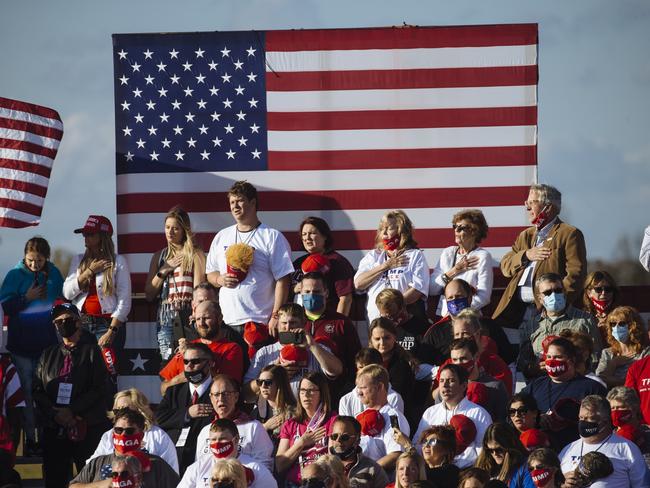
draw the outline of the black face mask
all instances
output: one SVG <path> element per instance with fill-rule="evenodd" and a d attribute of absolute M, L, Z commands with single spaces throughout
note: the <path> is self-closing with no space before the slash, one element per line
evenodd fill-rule
<path fill-rule="evenodd" d="M 234 482 L 232 481 L 228 481 L 226 482 L 214 482 L 212 486 L 215 488 L 234 488 Z"/>
<path fill-rule="evenodd" d="M 208 375 L 207 371 L 201 370 L 199 371 L 195 371 L 191 372 L 185 371 L 184 374 L 186 378 L 190 383 L 195 384 L 195 385 L 200 384 L 205 380 Z"/>
<path fill-rule="evenodd" d="M 56 327 L 60 335 L 64 338 L 68 338 L 75 334 L 77 330 L 77 324 L 75 318 L 66 318 L 65 320 L 56 325 Z"/>
<path fill-rule="evenodd" d="M 341 452 L 336 450 L 333 445 L 329 449 L 330 454 L 336 456 L 343 461 L 348 461 L 354 458 L 357 452 L 357 446 L 353 446 Z"/>
<path fill-rule="evenodd" d="M 584 438 L 593 436 L 598 434 L 601 430 L 599 423 L 595 422 L 591 422 L 582 420 L 579 419 L 578 426 L 579 435 Z"/>

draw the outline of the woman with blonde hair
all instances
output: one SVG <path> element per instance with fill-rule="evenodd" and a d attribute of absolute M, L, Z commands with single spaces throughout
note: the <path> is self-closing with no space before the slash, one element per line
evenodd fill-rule
<path fill-rule="evenodd" d="M 127 408 L 137 411 L 142 414 L 145 420 L 145 426 L 143 442 L 143 446 L 150 454 L 154 454 L 160 457 L 165 461 L 178 473 L 179 469 L 176 447 L 167 433 L 155 424 L 155 416 L 150 406 L 149 401 L 143 393 L 135 388 L 120 391 L 115 395 L 112 410 L 108 414 L 109 419 L 113 420 L 113 415 L 116 410 L 123 408 Z M 112 428 L 103 434 L 95 451 L 88 460 L 92 459 L 101 455 L 110 454 L 114 453 L 113 438 L 113 432 Z"/>
<path fill-rule="evenodd" d="M 633 362 L 650 354 L 650 343 L 644 322 L 637 310 L 628 306 L 618 306 L 608 314 L 606 323 L 607 327 L 607 341 L 610 347 L 603 349 L 595 374 L 610 388 L 624 384 L 628 369 Z"/>
<path fill-rule="evenodd" d="M 395 473 L 395 482 L 386 487 L 403 488 L 410 488 L 415 482 L 427 480 L 426 471 L 426 464 L 423 458 L 417 452 L 413 447 L 399 456 L 396 462 Z"/>
<path fill-rule="evenodd" d="M 429 289 L 429 268 L 422 250 L 418 248 L 413 235 L 413 225 L 404 211 L 400 210 L 387 211 L 380 221 L 375 240 L 375 248 L 368 253 L 359 264 L 357 272 L 354 277 L 355 288 L 360 291 L 367 291 L 368 295 L 367 308 L 367 314 L 369 323 L 380 315 L 375 302 L 377 296 L 383 289 L 392 288 L 401 291 L 410 313 L 421 318 L 426 317 L 425 304 Z"/>
<path fill-rule="evenodd" d="M 228 486 L 232 488 L 247 488 L 248 485 L 245 470 L 242 464 L 235 458 L 224 458 L 216 460 L 211 471 L 210 486 L 212 488 L 218 488 Z"/>
<path fill-rule="evenodd" d="M 322 468 L 323 472 L 318 474 L 323 474 L 332 481 L 331 488 L 349 488 L 350 486 L 349 480 L 345 472 L 345 468 L 342 461 L 338 457 L 331 454 L 325 454 L 319 458 L 311 465 L 307 466 L 303 472 L 303 479 L 305 479 L 304 473 L 312 466 L 318 470 L 318 468 Z"/>
<path fill-rule="evenodd" d="M 167 246 L 152 255 L 145 290 L 146 299 L 151 302 L 160 297 L 160 302 L 157 313 L 158 323 L 158 344 L 162 360 L 168 360 L 172 355 L 174 342 L 188 334 L 193 336 L 189 330 L 192 296 L 194 287 L 205 281 L 205 255 L 195 242 L 188 213 L 179 206 L 174 206 L 165 216 L 164 227 Z M 174 324 L 180 322 L 181 326 L 174 329 Z"/>

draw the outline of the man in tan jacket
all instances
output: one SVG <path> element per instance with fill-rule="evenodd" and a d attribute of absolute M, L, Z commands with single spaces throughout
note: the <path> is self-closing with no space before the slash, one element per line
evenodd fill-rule
<path fill-rule="evenodd" d="M 582 293 L 587 267 L 586 247 L 581 231 L 559 219 L 561 207 L 561 193 L 554 187 L 542 184 L 531 185 L 525 205 L 532 226 L 520 233 L 510 251 L 502 258 L 500 266 L 502 272 L 510 281 L 493 315 L 493 319 L 500 325 L 509 328 L 516 328 L 536 314 L 541 308 L 539 297 L 533 292 L 533 285 L 538 277 L 548 273 L 556 273 L 561 275 L 567 304 L 573 303 Z"/>

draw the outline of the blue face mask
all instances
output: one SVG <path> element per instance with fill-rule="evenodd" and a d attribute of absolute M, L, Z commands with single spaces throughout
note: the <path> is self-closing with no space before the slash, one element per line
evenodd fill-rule
<path fill-rule="evenodd" d="M 544 297 L 543 301 L 544 307 L 548 312 L 557 313 L 563 311 L 566 307 L 566 301 L 564 293 L 558 293 L 554 292 L 549 295 Z"/>
<path fill-rule="evenodd" d="M 628 325 L 617 325 L 612 328 L 612 335 L 618 342 L 623 343 L 627 343 L 629 339 L 629 329 Z"/>
<path fill-rule="evenodd" d="M 324 295 L 310 294 L 301 294 L 304 309 L 310 312 L 318 312 L 322 310 L 325 306 L 325 299 Z"/>
<path fill-rule="evenodd" d="M 448 311 L 452 316 L 456 316 L 464 309 L 469 307 L 469 302 L 466 296 L 454 299 L 447 301 L 447 307 Z"/>

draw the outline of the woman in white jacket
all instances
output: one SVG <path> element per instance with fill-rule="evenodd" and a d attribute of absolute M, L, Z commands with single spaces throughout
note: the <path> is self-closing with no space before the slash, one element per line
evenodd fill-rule
<path fill-rule="evenodd" d="M 83 228 L 77 229 L 73 232 L 83 234 L 86 250 L 84 254 L 76 255 L 72 260 L 69 273 L 63 285 L 63 295 L 81 311 L 83 327 L 95 335 L 101 348 L 109 348 L 120 349 L 124 348 L 125 334 L 124 328 L 131 306 L 131 284 L 129 271 L 125 258 L 116 254 L 112 239 L 113 229 L 109 219 L 103 216 L 90 215 Z"/>
<path fill-rule="evenodd" d="M 431 275 L 429 294 L 433 296 L 442 294 L 439 302 L 437 314 L 444 317 L 450 312 L 454 315 L 458 312 L 449 309 L 443 293 L 446 284 L 453 279 L 463 279 L 475 289 L 470 307 L 475 310 L 479 310 L 490 302 L 493 283 L 493 260 L 491 254 L 479 245 L 481 241 L 487 237 L 488 225 L 481 210 L 475 209 L 466 209 L 458 212 L 452 217 L 452 227 L 454 231 L 455 245 L 445 248 Z"/>

